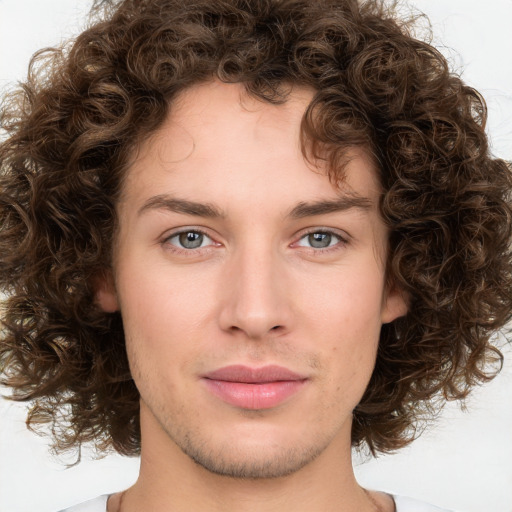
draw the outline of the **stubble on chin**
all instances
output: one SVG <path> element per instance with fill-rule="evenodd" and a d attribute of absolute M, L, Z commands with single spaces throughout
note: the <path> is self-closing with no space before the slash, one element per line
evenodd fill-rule
<path fill-rule="evenodd" d="M 282 478 L 297 472 L 315 460 L 326 448 L 329 443 L 328 439 L 324 443 L 303 447 L 263 447 L 259 449 L 253 447 L 244 449 L 232 446 L 212 446 L 190 433 L 182 436 L 180 440 L 172 437 L 174 442 L 181 450 L 186 455 L 197 465 L 215 475 L 236 479 L 258 480 Z"/>

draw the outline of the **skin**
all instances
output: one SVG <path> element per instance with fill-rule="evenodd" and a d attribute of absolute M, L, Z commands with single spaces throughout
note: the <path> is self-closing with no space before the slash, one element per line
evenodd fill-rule
<path fill-rule="evenodd" d="M 132 374 L 141 395 L 141 472 L 137 483 L 124 494 L 112 497 L 108 510 L 136 511 L 312 511 L 393 511 L 392 498 L 363 490 L 354 479 L 350 452 L 352 411 L 361 399 L 373 370 L 381 325 L 407 312 L 400 293 L 386 288 L 384 262 L 388 234 L 377 208 L 380 191 L 376 169 L 362 150 L 354 150 L 341 187 L 331 185 L 324 168 L 314 168 L 304 160 L 299 143 L 299 123 L 313 93 L 297 87 L 284 105 L 273 105 L 248 97 L 241 85 L 212 82 L 191 87 L 180 95 L 162 127 L 141 145 L 128 171 L 118 207 L 119 230 L 115 251 L 113 279 L 105 281 L 98 290 L 98 300 L 105 311 L 121 310 Z M 234 406 L 213 395 L 204 382 L 204 374 L 235 363 L 253 367 L 278 364 L 306 377 L 299 391 L 276 406 L 256 411 Z M 341 200 L 357 204 L 335 211 L 291 213 L 298 204 Z M 213 206 L 222 215 L 215 217 L 176 207 L 176 199 Z M 200 245 L 194 249 L 182 246 L 188 232 Z"/>

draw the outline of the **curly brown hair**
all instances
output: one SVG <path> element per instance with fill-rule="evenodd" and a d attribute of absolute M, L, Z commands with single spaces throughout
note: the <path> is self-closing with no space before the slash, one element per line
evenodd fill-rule
<path fill-rule="evenodd" d="M 382 328 L 375 370 L 362 400 L 354 412 L 352 441 L 355 446 L 365 441 L 373 452 L 397 449 L 414 438 L 414 426 L 426 411 L 434 413 L 445 399 L 463 399 L 474 384 L 490 379 L 502 357 L 489 338 L 509 319 L 512 308 L 511 209 L 511 164 L 491 157 L 484 130 L 486 111 L 482 97 L 450 72 L 446 60 L 434 47 L 411 36 L 410 27 L 379 1 L 333 0 L 125 0 L 116 2 L 97 2 L 97 20 L 68 47 L 41 52 L 33 58 L 27 83 L 4 100 L 0 121 L 8 136 L 0 146 L 0 288 L 7 295 L 2 314 L 3 328 L 0 343 L 0 369 L 16 400 L 33 400 L 28 425 L 51 424 L 57 447 L 64 450 L 93 440 L 101 450 L 113 446 L 119 453 L 136 455 L 140 449 L 139 395 L 129 372 L 120 313 L 104 313 L 95 302 L 95 279 L 110 270 L 117 223 L 115 209 L 129 157 L 141 141 L 161 125 L 178 93 L 191 85 L 216 77 L 224 82 L 243 83 L 249 93 L 267 102 L 285 103 L 289 83 L 311 87 L 316 93 L 302 121 L 302 135 L 315 156 L 328 155 L 332 179 L 339 179 L 347 147 L 362 146 L 377 160 L 382 186 L 381 212 L 390 229 L 387 279 L 408 296 L 409 314 Z"/>

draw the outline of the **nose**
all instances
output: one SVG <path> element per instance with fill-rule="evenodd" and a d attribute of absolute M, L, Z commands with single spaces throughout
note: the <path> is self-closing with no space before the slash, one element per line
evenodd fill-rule
<path fill-rule="evenodd" d="M 220 327 L 224 330 L 234 333 L 244 333 L 249 339 L 260 339 L 270 335 L 277 336 L 290 330 L 292 318 L 292 298 L 286 284 L 287 280 L 284 263 L 278 254 L 274 254 L 271 249 L 259 248 L 248 249 L 237 253 L 226 267 L 220 295 L 222 297 L 219 318 Z"/>

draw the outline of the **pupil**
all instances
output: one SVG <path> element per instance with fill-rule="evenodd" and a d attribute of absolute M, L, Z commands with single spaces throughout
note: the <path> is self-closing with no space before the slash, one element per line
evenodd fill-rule
<path fill-rule="evenodd" d="M 327 233 L 314 233 L 309 235 L 309 241 L 312 247 L 317 248 L 324 248 L 329 246 L 331 242 L 331 235 Z"/>
<path fill-rule="evenodd" d="M 180 243 L 184 248 L 191 249 L 197 248 L 201 246 L 203 240 L 203 236 L 201 233 L 193 232 L 187 232 L 179 234 L 179 239 Z"/>

